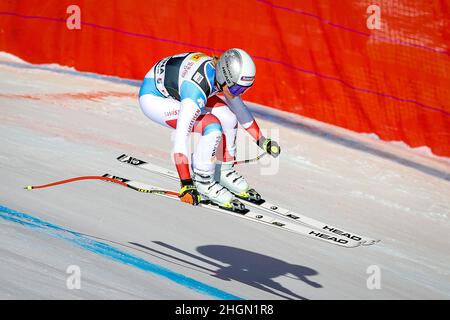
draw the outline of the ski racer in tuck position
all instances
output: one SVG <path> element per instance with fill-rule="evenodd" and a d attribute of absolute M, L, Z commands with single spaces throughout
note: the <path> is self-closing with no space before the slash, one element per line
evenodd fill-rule
<path fill-rule="evenodd" d="M 242 100 L 241 95 L 253 85 L 256 69 L 254 61 L 244 50 L 234 48 L 224 52 L 220 57 L 211 57 L 199 52 L 177 54 L 163 59 L 156 63 L 145 76 L 139 92 L 140 107 L 146 116 L 161 125 L 175 129 L 175 138 L 173 148 L 173 156 L 181 183 L 179 196 L 182 201 L 197 206 L 201 200 L 208 200 L 224 208 L 238 211 L 246 207 L 235 197 L 250 200 L 260 196 L 234 168 L 233 162 L 236 154 L 236 135 L 239 122 L 253 138 L 258 146 L 274 157 L 279 156 L 280 148 L 277 142 L 263 136 L 251 112 Z M 192 157 L 192 176 L 188 150 L 189 135 L 192 131 L 202 134 Z M 221 163 L 216 168 L 216 157 Z M 218 96 L 219 92 L 223 94 L 224 99 Z M 218 152 L 219 144 L 222 150 Z"/>

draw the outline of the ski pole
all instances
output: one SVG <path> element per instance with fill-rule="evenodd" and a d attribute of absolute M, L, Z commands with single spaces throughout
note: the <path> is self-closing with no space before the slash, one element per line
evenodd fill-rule
<path fill-rule="evenodd" d="M 266 155 L 267 155 L 267 152 L 265 152 L 260 155 L 252 159 L 241 160 L 235 161 L 232 163 L 235 165 L 243 164 L 257 161 Z"/>
<path fill-rule="evenodd" d="M 134 190 L 145 193 L 162 194 L 174 196 L 180 196 L 177 192 L 167 190 L 147 189 L 138 188 L 130 185 L 123 181 L 105 176 L 81 176 L 64 180 L 58 181 L 43 185 L 29 185 L 23 188 L 29 190 L 51 187 L 72 182 L 84 180 L 101 180 L 110 182 L 118 184 L 125 187 L 128 187 Z"/>
<path fill-rule="evenodd" d="M 51 187 L 76 181 L 85 180 L 103 180 L 111 182 L 116 183 L 123 186 L 127 186 L 127 184 L 119 180 L 106 177 L 98 176 L 79 176 L 81 177 L 77 177 L 69 179 L 58 181 L 43 185 L 36 185 L 34 186 L 30 185 L 25 187 L 25 189 L 29 190 L 43 188 Z"/>

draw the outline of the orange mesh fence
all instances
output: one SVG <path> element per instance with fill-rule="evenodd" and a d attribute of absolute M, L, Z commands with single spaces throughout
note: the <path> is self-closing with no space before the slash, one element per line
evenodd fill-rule
<path fill-rule="evenodd" d="M 374 133 L 384 140 L 401 140 L 413 147 L 427 145 L 436 155 L 450 156 L 450 56 L 448 47 L 450 38 L 450 3 L 446 0 L 425 1 L 421 0 L 336 0 L 306 1 L 284 0 L 234 0 L 222 1 L 140 0 L 136 1 L 28 0 L 17 1 L 3 0 L 0 4 L 0 50 L 9 52 L 33 63 L 56 63 L 88 71 L 140 80 L 155 61 L 171 54 L 190 51 L 199 51 L 218 55 L 229 47 L 241 47 L 253 56 L 257 65 L 257 76 L 254 87 L 245 95 L 246 99 L 360 132 Z M 78 5 L 81 10 L 80 29 L 68 29 L 67 20 L 72 14 L 66 12 L 69 5 Z M 372 9 L 375 4 L 380 10 L 378 15 L 374 15 Z"/>

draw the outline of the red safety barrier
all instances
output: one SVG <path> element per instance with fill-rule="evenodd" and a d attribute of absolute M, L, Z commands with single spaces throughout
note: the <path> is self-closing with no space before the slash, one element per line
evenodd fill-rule
<path fill-rule="evenodd" d="M 198 51 L 218 55 L 229 47 L 242 47 L 256 59 L 257 75 L 254 87 L 245 95 L 246 99 L 360 132 L 375 133 L 384 140 L 401 140 L 413 147 L 427 145 L 436 155 L 450 156 L 450 44 L 449 1 L 397 0 L 358 1 L 344 0 L 299 1 L 291 0 L 235 0 L 221 1 L 141 0 L 137 1 L 27 0 L 20 1 L 4 0 L 0 2 L 0 50 L 9 52 L 33 63 L 57 63 L 81 70 L 141 80 L 152 64 L 162 57 L 181 52 Z M 72 15 L 66 11 L 70 5 L 78 5 L 81 10 L 81 29 L 69 29 L 65 21 Z"/>

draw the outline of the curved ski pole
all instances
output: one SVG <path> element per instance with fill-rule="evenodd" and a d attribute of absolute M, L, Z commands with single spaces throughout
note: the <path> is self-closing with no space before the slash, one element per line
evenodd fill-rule
<path fill-rule="evenodd" d="M 137 188 L 128 184 L 126 180 L 116 177 L 108 175 L 102 176 L 84 176 L 76 177 L 64 180 L 58 181 L 43 185 L 34 185 L 36 186 L 30 185 L 23 188 L 29 190 L 51 187 L 82 180 L 101 180 L 118 184 L 122 186 L 127 187 L 140 192 L 146 193 L 163 194 L 173 196 L 180 196 L 177 192 L 166 190 L 147 189 L 143 189 Z"/>
<path fill-rule="evenodd" d="M 59 185 L 83 180 L 103 180 L 111 182 L 116 183 L 123 186 L 127 186 L 127 184 L 119 180 L 107 177 L 99 176 L 79 176 L 81 177 L 76 177 L 64 180 L 58 181 L 43 185 L 34 185 L 36 186 L 30 185 L 25 187 L 24 189 L 30 190 L 34 189 L 45 188 Z"/>
<path fill-rule="evenodd" d="M 267 155 L 267 152 L 265 152 L 260 155 L 252 159 L 241 160 L 235 161 L 232 163 L 235 165 L 243 164 L 257 161 L 259 160 L 266 155 Z"/>

